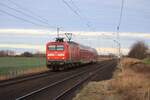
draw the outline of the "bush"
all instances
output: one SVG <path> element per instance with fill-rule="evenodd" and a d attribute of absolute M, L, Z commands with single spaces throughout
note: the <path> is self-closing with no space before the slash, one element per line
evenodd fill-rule
<path fill-rule="evenodd" d="M 26 57 L 33 57 L 33 54 L 29 52 L 25 52 L 21 54 L 21 56 Z"/>
<path fill-rule="evenodd" d="M 148 46 L 143 42 L 141 41 L 136 42 L 138 43 L 133 44 L 133 46 L 131 48 L 130 52 L 128 54 L 129 57 L 134 58 L 143 59 L 147 57 Z"/>

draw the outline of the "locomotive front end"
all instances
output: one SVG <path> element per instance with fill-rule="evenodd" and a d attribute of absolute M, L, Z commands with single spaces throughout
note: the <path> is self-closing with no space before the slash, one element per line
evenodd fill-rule
<path fill-rule="evenodd" d="M 51 42 L 47 44 L 46 49 L 46 55 L 47 67 L 52 69 L 56 69 L 57 67 L 57 69 L 64 65 L 65 65 L 65 64 L 67 57 L 66 46 L 65 42 Z"/>

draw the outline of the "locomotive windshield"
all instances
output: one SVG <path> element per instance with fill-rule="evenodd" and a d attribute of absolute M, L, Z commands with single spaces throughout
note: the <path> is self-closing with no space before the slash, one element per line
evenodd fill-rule
<path fill-rule="evenodd" d="M 58 50 L 64 50 L 64 46 L 62 45 L 57 45 L 56 48 Z"/>
<path fill-rule="evenodd" d="M 56 50 L 56 46 L 54 45 L 49 45 L 48 48 L 48 50 Z"/>
<path fill-rule="evenodd" d="M 49 45 L 48 48 L 48 50 L 53 51 L 53 50 L 57 51 L 64 50 L 64 45 Z"/>

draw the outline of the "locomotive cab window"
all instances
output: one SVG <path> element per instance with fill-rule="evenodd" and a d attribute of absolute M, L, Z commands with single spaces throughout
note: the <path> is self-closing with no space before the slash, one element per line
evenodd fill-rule
<path fill-rule="evenodd" d="M 48 50 L 56 50 L 56 45 L 49 45 L 48 48 Z"/>
<path fill-rule="evenodd" d="M 48 50 L 53 51 L 54 50 L 59 51 L 64 50 L 64 45 L 49 45 L 48 48 Z"/>
<path fill-rule="evenodd" d="M 57 50 L 64 50 L 64 45 L 57 45 Z"/>

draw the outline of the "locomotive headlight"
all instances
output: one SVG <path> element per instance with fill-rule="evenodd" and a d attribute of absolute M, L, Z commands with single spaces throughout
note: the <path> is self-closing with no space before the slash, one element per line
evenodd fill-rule
<path fill-rule="evenodd" d="M 48 56 L 54 56 L 54 54 L 48 54 Z"/>
<path fill-rule="evenodd" d="M 58 54 L 58 56 L 64 56 L 64 54 Z"/>

